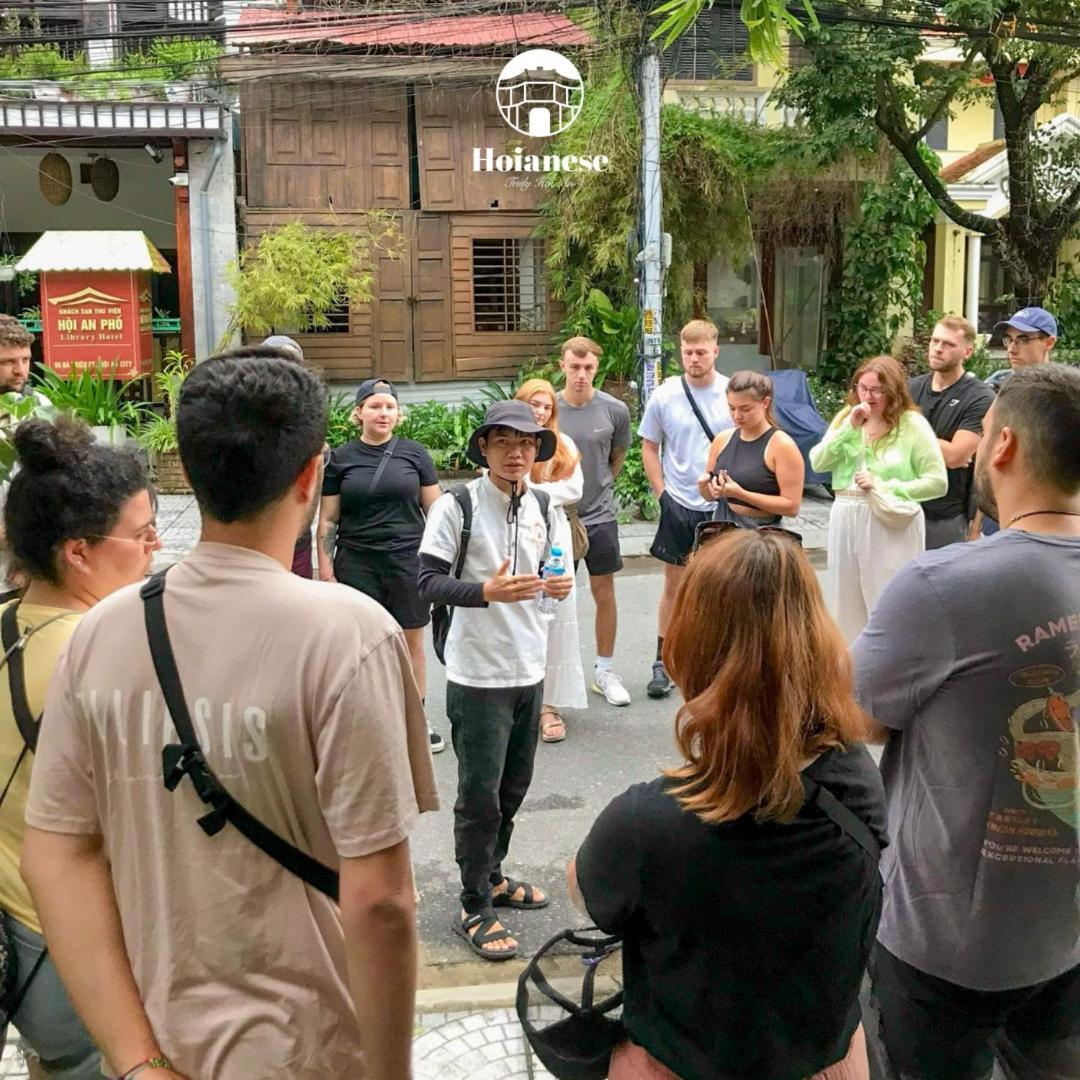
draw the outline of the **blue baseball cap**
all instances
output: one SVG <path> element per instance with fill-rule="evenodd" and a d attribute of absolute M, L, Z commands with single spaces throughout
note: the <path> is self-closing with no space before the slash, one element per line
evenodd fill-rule
<path fill-rule="evenodd" d="M 1058 327 L 1055 317 L 1041 307 L 1027 307 L 1016 312 L 1011 318 L 997 323 L 994 328 L 994 334 L 1001 332 L 1006 328 L 1011 328 L 1028 333 L 1040 332 L 1055 338 L 1058 336 Z"/>

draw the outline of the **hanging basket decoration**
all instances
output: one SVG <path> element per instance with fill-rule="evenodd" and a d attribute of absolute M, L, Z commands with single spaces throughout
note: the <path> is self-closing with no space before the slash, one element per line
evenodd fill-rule
<path fill-rule="evenodd" d="M 39 165 L 39 187 L 45 200 L 56 207 L 68 202 L 72 193 L 72 172 L 68 161 L 59 153 L 51 152 L 43 157 Z"/>
<path fill-rule="evenodd" d="M 116 163 L 111 159 L 100 157 L 93 161 L 91 169 L 91 186 L 94 193 L 101 201 L 110 201 L 116 197 L 119 187 L 119 172 Z"/>

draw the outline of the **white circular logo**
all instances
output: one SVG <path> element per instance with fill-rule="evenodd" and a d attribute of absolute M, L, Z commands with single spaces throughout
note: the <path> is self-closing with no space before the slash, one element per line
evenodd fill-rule
<path fill-rule="evenodd" d="M 545 137 L 558 134 L 567 129 L 577 118 L 583 103 L 583 81 L 577 68 L 569 59 L 551 50 L 535 49 L 518 55 L 506 64 L 499 75 L 496 92 L 499 111 L 506 122 L 521 134 L 531 137 Z"/>

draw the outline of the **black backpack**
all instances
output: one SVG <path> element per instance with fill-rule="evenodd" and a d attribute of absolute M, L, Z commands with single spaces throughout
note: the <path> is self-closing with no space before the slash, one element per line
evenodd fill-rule
<path fill-rule="evenodd" d="M 460 484 L 452 488 L 449 492 L 457 502 L 461 510 L 463 519 L 458 556 L 452 571 L 453 578 L 460 578 L 467 554 L 471 532 L 473 516 L 471 493 L 467 484 Z M 432 608 L 431 619 L 433 647 L 439 662 L 445 665 L 445 648 L 453 616 L 454 607 L 446 605 L 437 605 Z M 530 488 L 538 503 L 547 526 L 549 545 L 551 540 L 550 497 L 548 493 L 541 490 Z"/>

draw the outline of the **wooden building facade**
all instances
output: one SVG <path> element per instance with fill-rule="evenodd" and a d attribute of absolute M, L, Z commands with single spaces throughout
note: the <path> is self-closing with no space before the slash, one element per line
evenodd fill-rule
<path fill-rule="evenodd" d="M 352 382 L 375 375 L 405 382 L 509 377 L 529 358 L 547 355 L 561 320 L 561 308 L 551 297 L 544 270 L 545 244 L 536 235 L 540 186 L 535 175 L 527 186 L 507 173 L 473 171 L 473 148 L 494 147 L 497 154 L 525 143 L 499 116 L 494 90 L 496 68 L 481 77 L 431 80 L 290 77 L 241 83 L 240 103 L 243 120 L 244 232 L 249 245 L 266 229 L 291 221 L 332 229 L 356 227 L 367 209 L 389 210 L 397 217 L 405 242 L 402 258 L 383 258 L 377 269 L 377 293 L 373 302 L 331 313 L 331 329 L 297 336 L 311 364 L 322 368 L 328 380 Z"/>

